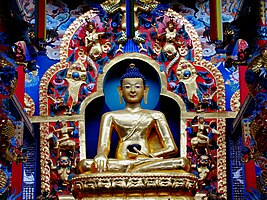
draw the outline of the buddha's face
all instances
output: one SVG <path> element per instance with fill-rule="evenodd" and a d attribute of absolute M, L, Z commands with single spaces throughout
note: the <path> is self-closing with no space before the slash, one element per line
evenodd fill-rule
<path fill-rule="evenodd" d="M 141 102 L 144 95 L 147 91 L 148 90 L 147 87 L 144 86 L 143 79 L 141 78 L 125 78 L 124 80 L 123 78 L 121 89 L 122 94 L 125 101 L 125 102 L 130 103 L 139 103 Z"/>

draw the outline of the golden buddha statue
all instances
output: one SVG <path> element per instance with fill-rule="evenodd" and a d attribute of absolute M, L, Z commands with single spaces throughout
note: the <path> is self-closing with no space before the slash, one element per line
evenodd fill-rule
<path fill-rule="evenodd" d="M 142 109 L 141 104 L 142 99 L 146 103 L 147 96 L 149 88 L 146 84 L 146 79 L 132 63 L 124 75 L 122 75 L 118 91 L 120 96 L 120 100 L 124 99 L 126 105 L 124 109 L 105 113 L 102 117 L 100 125 L 97 155 L 92 159 L 83 159 L 78 163 L 78 167 L 80 174 L 72 178 L 72 189 L 75 199 L 83 200 L 94 199 L 151 199 L 188 199 L 193 200 L 196 193 L 198 180 L 196 176 L 190 173 L 190 163 L 186 158 L 180 157 L 175 157 L 178 150 L 165 117 L 163 113 L 159 111 Z M 117 132 L 119 140 L 114 158 L 109 158 L 111 139 L 113 129 Z"/>
<path fill-rule="evenodd" d="M 176 170 L 189 172 L 190 168 L 189 161 L 185 158 L 172 158 L 177 154 L 178 150 L 169 127 L 166 119 L 163 113 L 159 111 L 142 109 L 140 103 L 144 97 L 144 104 L 146 101 L 149 88 L 146 84 L 145 78 L 132 63 L 121 79 L 121 85 L 117 88 L 122 102 L 122 97 L 126 103 L 124 110 L 112 111 L 104 114 L 101 120 L 97 154 L 93 160 L 86 159 L 81 161 L 80 162 L 78 167 L 81 173 L 110 172 L 160 172 Z M 111 136 L 113 129 L 117 132 L 119 139 L 116 151 L 115 159 L 109 158 Z"/>

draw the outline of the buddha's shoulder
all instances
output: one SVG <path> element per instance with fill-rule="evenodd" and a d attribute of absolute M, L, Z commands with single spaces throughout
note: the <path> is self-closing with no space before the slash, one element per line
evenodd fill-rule
<path fill-rule="evenodd" d="M 164 117 L 164 114 L 162 112 L 155 110 L 143 110 L 148 114 L 149 114 L 154 118 L 156 119 Z"/>
<path fill-rule="evenodd" d="M 112 111 L 104 113 L 102 116 L 103 117 L 107 118 L 117 116 L 123 114 L 124 111 L 122 110 L 115 110 L 117 111 Z"/>
<path fill-rule="evenodd" d="M 124 110 L 115 110 L 117 111 L 112 111 L 104 113 L 102 116 L 102 117 L 107 118 L 112 118 L 121 117 L 119 116 L 125 117 L 125 115 L 129 116 L 129 112 L 128 112 Z M 162 112 L 155 110 L 151 110 L 145 109 L 140 113 L 138 114 L 140 115 L 144 114 L 149 115 L 155 119 L 161 118 L 165 116 L 164 115 Z"/>

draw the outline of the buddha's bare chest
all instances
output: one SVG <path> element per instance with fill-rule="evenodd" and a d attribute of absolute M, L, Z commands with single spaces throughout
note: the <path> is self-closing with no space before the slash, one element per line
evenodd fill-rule
<path fill-rule="evenodd" d="M 155 123 L 155 121 L 151 115 L 145 114 L 141 114 L 143 115 L 139 115 L 125 116 L 124 115 L 118 116 L 113 120 L 113 125 L 120 137 L 124 137 L 125 135 L 132 134 L 136 136 L 140 135 L 138 136 L 144 137 L 141 135 L 146 135 L 151 129 L 151 128 Z"/>

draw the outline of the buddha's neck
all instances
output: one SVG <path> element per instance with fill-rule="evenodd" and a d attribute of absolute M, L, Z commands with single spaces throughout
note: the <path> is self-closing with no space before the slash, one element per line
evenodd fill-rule
<path fill-rule="evenodd" d="M 133 104 L 127 103 L 125 109 L 126 110 L 132 112 L 137 112 L 143 109 L 141 108 L 140 104 Z"/>

